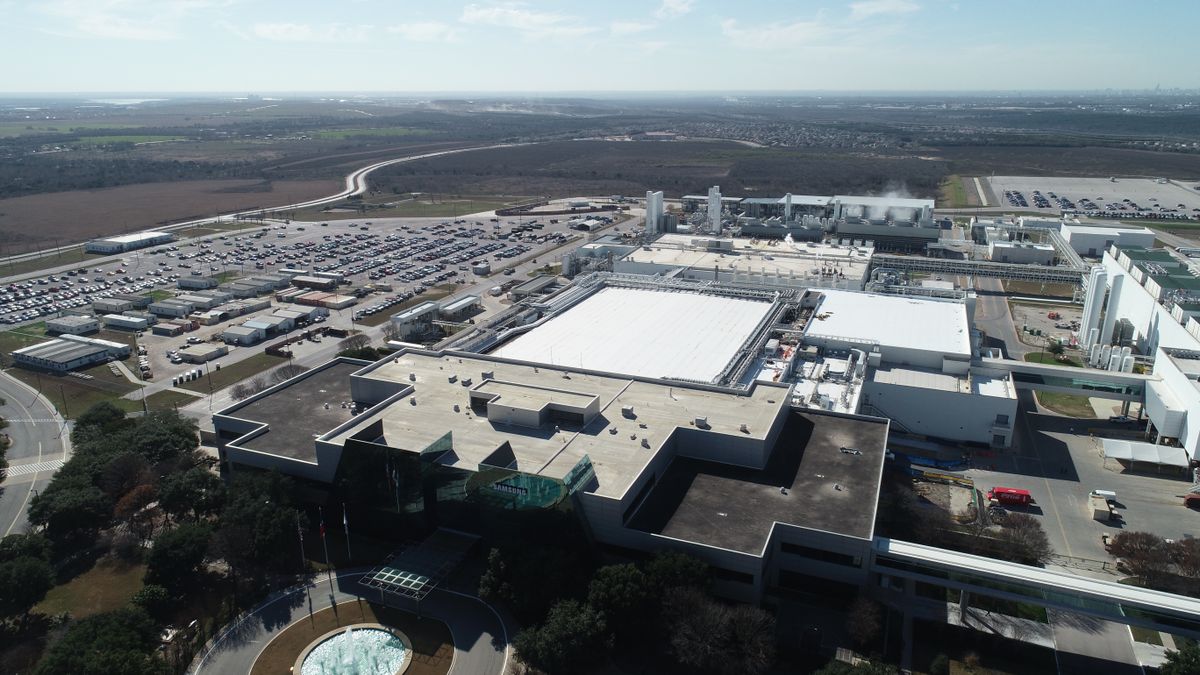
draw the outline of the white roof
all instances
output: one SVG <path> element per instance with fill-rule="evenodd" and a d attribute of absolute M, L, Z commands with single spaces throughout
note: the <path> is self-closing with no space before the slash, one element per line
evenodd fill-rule
<path fill-rule="evenodd" d="M 125 244 L 138 242 L 153 239 L 172 236 L 170 233 L 158 231 L 148 231 L 139 233 L 102 238 L 100 241 Z"/>
<path fill-rule="evenodd" d="M 820 336 L 869 344 L 966 356 L 970 356 L 969 328 L 964 304 L 957 302 L 839 290 L 822 290 L 823 297 L 806 328 L 806 335 Z"/>
<path fill-rule="evenodd" d="M 1186 468 L 1189 464 L 1187 451 L 1183 448 L 1166 446 L 1142 442 L 1113 439 L 1102 439 L 1106 459 L 1114 459 L 1149 463 Z"/>
<path fill-rule="evenodd" d="M 919 209 L 924 208 L 934 208 L 934 199 L 925 199 L 890 197 L 836 195 L 833 201 L 845 204 Z"/>
<path fill-rule="evenodd" d="M 1115 235 L 1128 234 L 1153 234 L 1154 231 L 1146 227 L 1114 224 L 1113 226 L 1097 225 L 1085 225 L 1076 223 L 1064 222 L 1062 226 L 1062 232 L 1070 234 Z"/>
<path fill-rule="evenodd" d="M 688 293 L 625 288 L 604 288 L 572 308 L 494 351 L 500 357 L 601 371 L 657 378 L 672 377 L 710 382 L 715 380 L 773 306 L 771 302 Z"/>

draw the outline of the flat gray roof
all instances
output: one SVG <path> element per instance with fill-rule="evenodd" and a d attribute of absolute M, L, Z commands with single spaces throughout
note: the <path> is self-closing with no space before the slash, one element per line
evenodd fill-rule
<path fill-rule="evenodd" d="M 886 422 L 791 411 L 776 442 L 766 469 L 756 470 L 677 456 L 629 524 L 635 529 L 755 555 L 762 555 L 775 522 L 865 539 L 873 537 L 875 512 L 887 436 Z M 680 452 L 686 452 L 686 440 L 680 439 Z"/>
<path fill-rule="evenodd" d="M 238 445 L 245 448 L 280 456 L 312 462 L 316 461 L 314 437 L 327 432 L 351 418 L 351 410 L 341 405 L 351 401 L 350 374 L 362 368 L 363 364 L 338 361 L 288 385 L 251 401 L 242 407 L 222 412 L 225 416 L 265 423 L 268 431 Z"/>

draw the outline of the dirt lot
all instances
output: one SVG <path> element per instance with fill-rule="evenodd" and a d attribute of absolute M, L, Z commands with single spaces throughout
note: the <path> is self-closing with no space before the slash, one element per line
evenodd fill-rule
<path fill-rule="evenodd" d="M 100 236 L 150 228 L 169 222 L 209 216 L 233 210 L 282 205 L 335 193 L 342 188 L 341 181 L 327 180 L 265 182 L 254 180 L 215 180 L 134 185 L 93 191 L 76 191 L 37 195 L 0 200 L 0 240 L 6 243 L 4 254 L 15 254 L 54 245 L 56 239 L 63 244 Z"/>

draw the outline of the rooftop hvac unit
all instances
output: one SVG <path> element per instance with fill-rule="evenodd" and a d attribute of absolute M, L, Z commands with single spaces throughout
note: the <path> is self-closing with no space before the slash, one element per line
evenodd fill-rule
<path fill-rule="evenodd" d="M 457 380 L 457 375 L 452 374 L 448 376 L 448 382 L 451 383 L 455 383 Z"/>
<path fill-rule="evenodd" d="M 494 379 L 494 371 L 483 371 L 481 374 L 481 380 L 489 380 Z"/>
<path fill-rule="evenodd" d="M 694 426 L 701 429 L 705 429 L 710 428 L 706 416 L 697 416 L 694 420 Z"/>
<path fill-rule="evenodd" d="M 622 415 L 623 417 L 632 419 L 636 418 L 633 405 L 623 405 L 621 409 Z"/>

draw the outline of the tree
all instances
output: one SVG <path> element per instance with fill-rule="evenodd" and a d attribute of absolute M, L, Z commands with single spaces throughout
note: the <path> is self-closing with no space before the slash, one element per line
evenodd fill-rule
<path fill-rule="evenodd" d="M 480 581 L 480 595 L 486 599 L 503 601 L 508 604 L 522 621 L 532 624 L 544 616 L 548 608 L 560 599 L 570 597 L 586 585 L 589 570 L 586 561 L 581 560 L 576 552 L 559 546 L 547 546 L 526 542 L 518 546 L 508 546 L 489 553 L 488 567 Z"/>
<path fill-rule="evenodd" d="M 859 648 L 867 647 L 878 637 L 882 627 L 882 614 L 880 606 L 875 602 L 860 595 L 850 604 L 847 615 L 846 626 L 849 635 Z"/>
<path fill-rule="evenodd" d="M 78 445 L 85 443 L 88 439 L 103 435 L 111 434 L 128 425 L 125 412 L 109 401 L 103 401 L 92 406 L 79 415 L 76 419 L 71 436 L 73 444 Z"/>
<path fill-rule="evenodd" d="M 206 524 L 185 524 L 162 534 L 155 539 L 147 561 L 146 582 L 161 585 L 173 594 L 178 595 L 194 580 L 206 555 L 212 532 Z"/>
<path fill-rule="evenodd" d="M 49 561 L 51 551 L 49 542 L 42 536 L 38 534 L 11 534 L 0 539 L 0 563 L 23 557 L 31 557 Z"/>
<path fill-rule="evenodd" d="M 358 333 L 341 340 L 338 344 L 339 351 L 357 351 L 369 347 L 371 342 L 370 337 L 363 333 Z"/>
<path fill-rule="evenodd" d="M 168 474 L 162 481 L 159 488 L 159 503 L 161 508 L 174 519 L 179 520 L 188 517 L 194 520 L 217 513 L 220 509 L 224 496 L 224 485 L 219 477 L 206 468 L 198 467 L 185 471 Z"/>
<path fill-rule="evenodd" d="M 1169 569 L 1170 557 L 1168 546 L 1163 538 L 1149 532 L 1122 532 L 1113 538 L 1110 550 L 1111 554 L 1120 559 L 1130 573 L 1148 583 L 1154 582 Z"/>
<path fill-rule="evenodd" d="M 1178 649 L 1166 652 L 1166 660 L 1159 670 L 1160 675 L 1197 675 L 1200 671 L 1200 644 L 1194 641 L 1181 642 L 1177 641 Z"/>
<path fill-rule="evenodd" d="M 1029 565 L 1041 565 L 1049 560 L 1054 551 L 1040 522 L 1032 516 L 1022 513 L 1009 513 L 1005 518 L 999 537 L 1004 544 L 1001 550 L 1011 555 L 1014 561 Z"/>
<path fill-rule="evenodd" d="M 384 339 L 388 341 L 398 341 L 403 337 L 403 333 L 398 325 L 394 321 L 389 321 L 383 324 L 382 331 Z"/>
<path fill-rule="evenodd" d="M 867 661 L 863 661 L 853 665 L 837 660 L 833 660 L 820 669 L 814 672 L 813 675 L 895 675 L 897 669 L 889 665 Z"/>
<path fill-rule="evenodd" d="M 153 510 L 143 510 L 156 500 L 156 489 L 150 485 L 139 485 L 129 491 L 119 499 L 114 507 L 114 517 L 127 523 L 131 530 L 139 537 L 144 539 L 150 535 L 153 529 Z"/>
<path fill-rule="evenodd" d="M 149 462 L 143 455 L 133 452 L 124 452 L 112 458 L 104 467 L 100 476 L 100 486 L 110 498 L 116 500 L 137 486 L 148 484 L 154 482 Z"/>
<path fill-rule="evenodd" d="M 129 451 L 139 454 L 153 463 L 176 459 L 198 447 L 198 426 L 194 420 L 182 416 L 174 410 L 167 411 L 155 411 L 139 419 L 129 439 Z"/>
<path fill-rule="evenodd" d="M 702 591 L 695 588 L 677 587 L 664 593 L 662 611 L 663 623 L 668 639 L 668 650 L 680 664 L 702 670 L 715 670 L 726 657 L 723 641 L 726 617 L 722 607 L 714 602 Z"/>
<path fill-rule="evenodd" d="M 1191 538 L 1174 541 L 1170 548 L 1170 557 L 1181 575 L 1193 579 L 1200 579 L 1200 539 Z"/>
<path fill-rule="evenodd" d="M 587 599 L 590 606 L 600 612 L 619 639 L 624 640 L 642 632 L 642 621 L 654 608 L 655 594 L 646 575 L 634 564 L 621 564 L 602 567 L 597 570 L 589 585 Z"/>
<path fill-rule="evenodd" d="M 309 370 L 302 366 L 294 364 L 287 364 L 273 370 L 270 374 L 270 379 L 273 384 L 278 384 L 297 376 Z"/>
<path fill-rule="evenodd" d="M 65 479 L 57 477 L 48 485 L 46 489 L 31 500 L 29 510 L 29 521 L 35 525 L 43 527 L 50 540 L 62 541 L 92 534 L 107 522 L 111 513 L 110 503 L 106 495 L 83 476 L 72 476 Z"/>
<path fill-rule="evenodd" d="M 271 571 L 296 572 L 296 515 L 291 494 L 293 488 L 290 480 L 273 472 L 268 474 L 254 473 L 240 473 L 227 493 L 227 497 L 218 519 L 218 527 L 215 533 L 215 547 L 235 569 L 245 569 L 255 574 Z"/>
<path fill-rule="evenodd" d="M 651 587 L 661 592 L 674 588 L 690 587 L 705 589 L 710 584 L 710 567 L 702 561 L 684 553 L 667 551 L 656 554 L 645 566 L 645 573 Z"/>
<path fill-rule="evenodd" d="M 772 615 L 761 608 L 748 605 L 737 605 L 728 610 L 726 631 L 727 661 L 722 670 L 730 675 L 757 675 L 770 669 L 775 660 L 776 621 Z"/>
<path fill-rule="evenodd" d="M 47 649 L 35 672 L 38 675 L 57 675 L 68 672 L 74 675 L 160 675 L 164 665 L 152 655 L 158 643 L 158 626 L 142 608 L 128 607 L 116 611 L 94 615 L 72 623 L 62 638 Z"/>
<path fill-rule="evenodd" d="M 53 572 L 46 560 L 40 557 L 23 556 L 0 563 L 0 614 L 7 616 L 21 615 L 23 626 L 31 608 L 44 597 L 46 593 L 54 584 Z"/>
<path fill-rule="evenodd" d="M 519 657 L 527 664 L 550 675 L 578 672 L 582 663 L 589 663 L 603 656 L 606 645 L 606 623 L 600 612 L 577 600 L 567 599 L 552 606 L 543 625 L 522 630 L 515 639 L 514 646 Z"/>
<path fill-rule="evenodd" d="M 1047 343 L 1046 351 L 1055 356 L 1062 355 L 1065 351 L 1065 347 L 1061 341 L 1056 340 L 1052 340 Z"/>
<path fill-rule="evenodd" d="M 133 604 L 143 609 L 152 617 L 159 619 L 165 616 L 173 608 L 174 603 L 169 592 L 165 587 L 155 584 L 146 584 L 130 599 Z"/>

